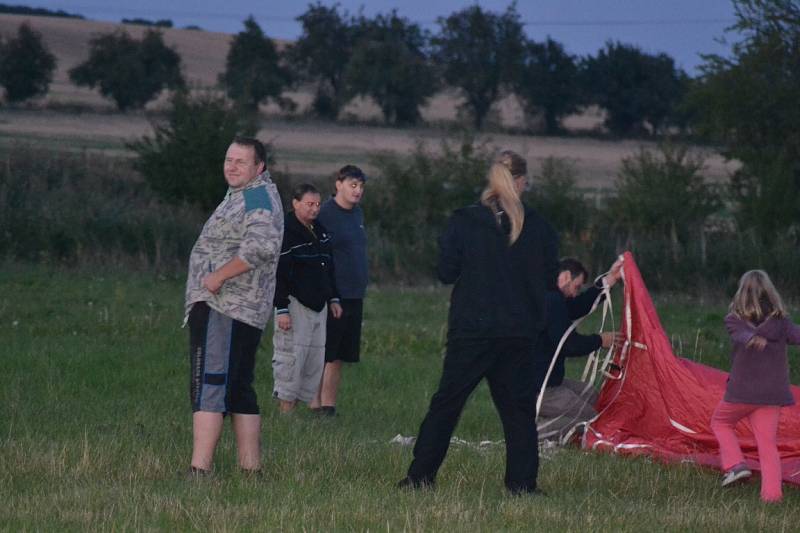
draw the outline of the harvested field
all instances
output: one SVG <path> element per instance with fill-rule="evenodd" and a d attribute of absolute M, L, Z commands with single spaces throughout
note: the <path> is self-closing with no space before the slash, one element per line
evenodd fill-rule
<path fill-rule="evenodd" d="M 445 132 L 434 128 L 400 129 L 376 126 L 362 126 L 279 119 L 264 120 L 259 137 L 273 143 L 280 168 L 296 176 L 324 176 L 346 163 L 358 163 L 371 170 L 366 160 L 380 152 L 408 153 L 419 140 L 425 142 L 431 150 L 437 150 Z M 17 141 L 40 143 L 54 142 L 60 147 L 71 149 L 86 149 L 125 154 L 124 142 L 152 133 L 151 121 L 143 114 L 93 113 L 71 114 L 46 110 L 1 110 L 0 115 L 0 143 L 7 144 Z M 653 143 L 638 141 L 607 141 L 602 139 L 498 134 L 488 134 L 477 137 L 494 147 L 512 149 L 527 157 L 535 174 L 538 161 L 550 156 L 570 159 L 575 162 L 580 186 L 587 189 L 602 189 L 611 186 L 622 158 L 631 155 L 641 146 L 652 147 Z M 716 180 L 723 178 L 736 167 L 716 154 L 709 153 L 706 163 L 706 176 Z"/>

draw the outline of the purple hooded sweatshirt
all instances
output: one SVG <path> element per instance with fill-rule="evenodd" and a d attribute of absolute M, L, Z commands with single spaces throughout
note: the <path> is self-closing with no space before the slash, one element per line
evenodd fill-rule
<path fill-rule="evenodd" d="M 800 327 L 787 318 L 769 318 L 757 326 L 730 313 L 725 319 L 725 324 L 732 341 L 731 369 L 724 401 L 732 403 L 739 403 L 769 405 L 793 405 L 795 402 L 790 390 L 787 344 L 800 345 Z M 745 346 L 755 334 L 767 339 L 766 347 L 761 351 Z"/>

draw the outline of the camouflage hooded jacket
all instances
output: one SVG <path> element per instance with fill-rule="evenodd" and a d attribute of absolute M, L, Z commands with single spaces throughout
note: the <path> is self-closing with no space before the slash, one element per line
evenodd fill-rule
<path fill-rule="evenodd" d="M 232 318 L 263 330 L 269 320 L 273 304 L 277 265 L 280 254 L 283 232 L 283 210 L 277 189 L 266 170 L 242 188 L 235 189 L 229 188 L 228 193 L 205 224 L 191 252 L 185 299 L 185 319 L 194 303 L 204 301 L 213 309 Z M 216 295 L 211 293 L 202 285 L 203 278 L 235 257 L 238 257 L 253 268 L 249 271 L 227 280 Z"/>

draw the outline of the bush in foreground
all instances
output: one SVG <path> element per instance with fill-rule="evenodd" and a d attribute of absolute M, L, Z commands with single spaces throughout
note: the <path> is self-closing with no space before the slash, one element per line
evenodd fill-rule
<path fill-rule="evenodd" d="M 224 155 L 233 138 L 238 134 L 253 136 L 256 128 L 254 124 L 245 120 L 242 115 L 222 98 L 210 96 L 191 97 L 183 93 L 178 93 L 173 97 L 171 108 L 164 123 L 155 125 L 153 136 L 146 136 L 128 145 L 138 156 L 133 165 L 143 176 L 154 192 L 163 200 L 172 204 L 189 203 L 209 212 L 220 202 L 227 188 L 222 172 Z"/>

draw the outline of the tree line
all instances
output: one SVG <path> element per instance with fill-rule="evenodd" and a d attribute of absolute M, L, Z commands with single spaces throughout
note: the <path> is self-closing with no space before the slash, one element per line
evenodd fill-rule
<path fill-rule="evenodd" d="M 503 12 L 491 12 L 476 4 L 438 19 L 439 31 L 432 33 L 394 11 L 372 17 L 350 15 L 336 6 L 326 6 L 317 2 L 297 18 L 303 30 L 296 42 L 279 49 L 251 16 L 244 21 L 244 29 L 233 37 L 219 82 L 230 98 L 249 111 L 270 100 L 289 110 L 297 105 L 283 94 L 303 84 L 313 87 L 312 113 L 334 121 L 348 102 L 358 96 L 373 98 L 387 123 L 399 125 L 415 124 L 421 120 L 420 110 L 432 95 L 445 88 L 455 88 L 463 99 L 460 109 L 476 129 L 484 128 L 492 105 L 509 92 L 517 94 L 530 118 L 541 120 L 547 133 L 558 133 L 563 118 L 588 105 L 598 105 L 607 111 L 606 127 L 615 135 L 636 135 L 648 131 L 656 134 L 685 123 L 680 107 L 691 80 L 667 54 L 649 54 L 632 45 L 609 41 L 595 56 L 579 57 L 568 53 L 562 44 L 550 38 L 540 42 L 526 37 L 522 21 L 513 4 Z M 164 90 L 185 88 L 179 54 L 165 44 L 158 29 L 149 29 L 139 41 L 123 30 L 93 36 L 89 44 L 89 57 L 69 72 L 72 83 L 97 89 L 121 110 L 140 108 Z M 55 65 L 40 36 L 24 24 L 16 38 L 6 41 L 26 48 L 26 56 L 48 59 L 26 69 L 7 68 L 3 83 L 14 83 L 13 78 L 38 77 L 39 83 L 27 93 L 6 92 L 8 102 L 44 95 Z"/>

